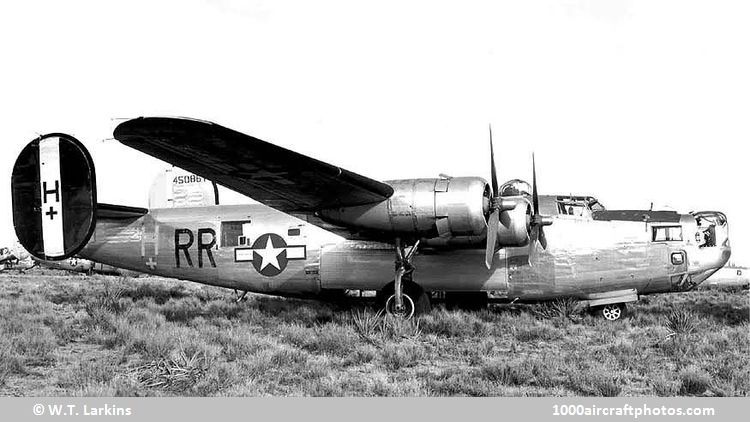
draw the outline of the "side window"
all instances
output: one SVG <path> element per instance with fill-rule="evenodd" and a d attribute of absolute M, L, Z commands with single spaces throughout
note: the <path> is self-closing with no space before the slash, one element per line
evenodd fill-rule
<path fill-rule="evenodd" d="M 586 206 L 582 204 L 567 202 L 569 203 L 562 202 L 558 202 L 558 208 L 559 214 L 566 215 L 583 216 L 586 209 Z"/>
<path fill-rule="evenodd" d="M 249 221 L 230 221 L 222 222 L 221 233 L 221 247 L 228 247 L 245 246 L 247 243 L 245 228 L 249 228 L 251 222 Z"/>
<path fill-rule="evenodd" d="M 652 241 L 656 242 L 673 241 L 682 241 L 682 226 L 660 226 L 658 227 L 652 227 Z"/>

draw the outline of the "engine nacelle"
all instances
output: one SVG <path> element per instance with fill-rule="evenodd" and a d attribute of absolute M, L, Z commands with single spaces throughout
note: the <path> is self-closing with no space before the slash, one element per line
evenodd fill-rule
<path fill-rule="evenodd" d="M 517 204 L 513 209 L 501 211 L 499 220 L 497 241 L 500 246 L 508 247 L 509 246 L 523 246 L 527 244 L 530 238 L 531 206 L 528 201 L 522 196 L 508 198 L 504 197 L 503 200 L 511 200 Z"/>
<path fill-rule="evenodd" d="M 486 216 L 488 211 L 491 192 L 486 180 L 475 177 L 457 177 L 448 179 L 412 179 L 389 181 L 385 182 L 394 188 L 394 194 L 387 200 L 374 204 L 323 210 L 318 213 L 321 217 L 331 222 L 355 228 L 412 235 L 428 238 L 440 237 L 444 238 L 462 236 L 480 236 L 486 232 Z"/>

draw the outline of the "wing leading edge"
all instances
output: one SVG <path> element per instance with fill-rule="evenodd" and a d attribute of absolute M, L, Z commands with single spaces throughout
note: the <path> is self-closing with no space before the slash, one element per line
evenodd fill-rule
<path fill-rule="evenodd" d="M 223 185 L 267 205 L 285 212 L 303 212 L 321 209 L 375 203 L 386 199 L 393 194 L 393 189 L 386 184 L 286 149 L 210 122 L 182 118 L 142 117 L 123 122 L 114 129 L 114 137 L 123 144 Z"/>

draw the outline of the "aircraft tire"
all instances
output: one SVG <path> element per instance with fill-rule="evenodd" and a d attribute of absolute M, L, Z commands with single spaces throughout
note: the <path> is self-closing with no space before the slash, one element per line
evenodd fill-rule
<path fill-rule="evenodd" d="M 396 304 L 395 294 L 391 295 L 387 300 L 385 306 L 385 310 L 386 314 L 400 317 L 406 319 L 412 318 L 415 313 L 415 304 L 413 300 L 409 295 L 404 293 L 402 297 L 404 308 L 402 311 L 398 312 L 395 309 L 395 302 Z"/>
<path fill-rule="evenodd" d="M 623 303 L 615 303 L 611 304 L 600 306 L 595 309 L 595 313 L 605 319 L 609 321 L 613 321 L 620 320 L 624 318 L 626 314 L 626 305 Z"/>
<path fill-rule="evenodd" d="M 431 304 L 430 299 L 426 292 L 416 283 L 411 282 L 405 284 L 403 290 L 405 304 L 409 307 L 413 307 L 413 312 L 410 311 L 406 319 L 415 315 L 417 316 L 431 312 Z M 394 285 L 391 283 L 377 293 L 376 299 L 378 307 L 385 310 L 385 312 L 391 314 L 389 310 L 389 306 L 395 306 L 395 302 Z"/>

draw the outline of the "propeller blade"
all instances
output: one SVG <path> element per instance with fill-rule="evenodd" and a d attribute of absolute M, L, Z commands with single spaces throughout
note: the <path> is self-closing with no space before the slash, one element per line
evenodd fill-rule
<path fill-rule="evenodd" d="M 499 192 L 499 188 L 498 184 L 495 164 L 494 157 L 494 153 L 492 137 L 491 125 L 489 125 L 490 148 L 491 168 L 491 176 L 492 192 L 493 198 L 498 196 Z"/>
<path fill-rule="evenodd" d="M 488 269 L 490 269 L 492 265 L 494 257 L 495 251 L 495 246 L 497 238 L 497 230 L 499 223 L 500 209 L 494 209 L 491 214 L 488 221 L 487 232 L 487 239 L 485 259 L 485 263 Z"/>
<path fill-rule="evenodd" d="M 544 234 L 543 225 L 533 225 L 531 235 L 529 242 L 528 257 L 528 261 L 529 265 L 534 266 L 538 261 L 539 253 L 537 246 L 537 241 L 542 247 L 545 251 L 547 247 L 546 235 Z"/>
<path fill-rule="evenodd" d="M 535 225 L 531 228 L 530 240 L 529 238 L 528 257 L 528 261 L 529 265 L 533 266 L 536 262 L 536 255 L 537 257 L 536 246 L 537 240 L 539 236 L 539 226 Z"/>
<path fill-rule="evenodd" d="M 532 185 L 533 213 L 536 217 L 539 213 L 539 203 L 537 187 L 537 183 L 535 165 L 535 158 L 532 152 L 532 174 L 533 180 L 532 178 L 533 185 Z"/>

